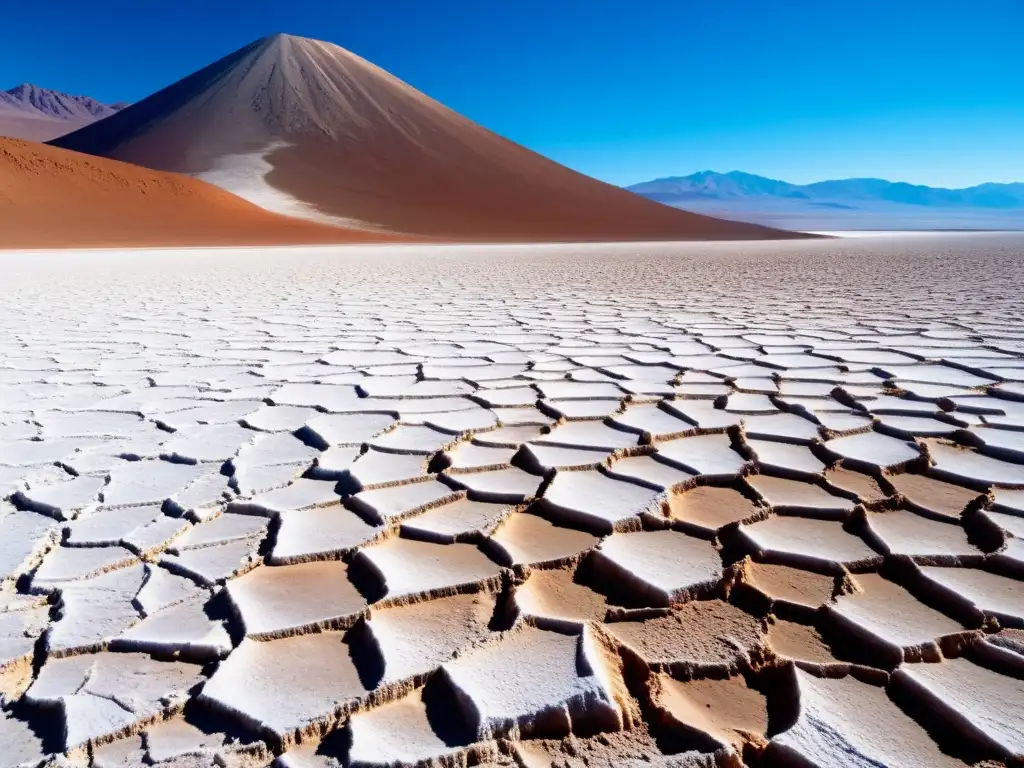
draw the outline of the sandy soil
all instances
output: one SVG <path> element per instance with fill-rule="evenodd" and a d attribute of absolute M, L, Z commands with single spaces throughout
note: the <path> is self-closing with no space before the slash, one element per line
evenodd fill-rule
<path fill-rule="evenodd" d="M 891 477 L 890 481 L 897 491 L 906 497 L 910 503 L 927 511 L 953 518 L 959 517 L 966 507 L 980 495 L 976 491 L 928 477 L 912 474 L 900 474 Z"/>
<path fill-rule="evenodd" d="M 759 510 L 751 501 L 734 489 L 709 487 L 696 487 L 685 493 L 673 495 L 670 501 L 670 514 L 673 518 L 712 530 L 716 530 L 726 525 L 758 517 Z"/>
<path fill-rule="evenodd" d="M 773 600 L 783 600 L 794 604 L 816 608 L 830 600 L 835 590 L 835 579 L 829 576 L 782 565 L 773 565 L 747 561 L 744 565 L 744 578 L 746 582 Z"/>
<path fill-rule="evenodd" d="M 824 665 L 837 663 L 837 659 L 833 656 L 832 651 L 813 627 L 784 620 L 778 619 L 769 626 L 768 643 L 774 653 L 781 657 Z"/>
<path fill-rule="evenodd" d="M 362 242 L 386 239 L 376 234 L 351 231 L 274 214 L 204 182 L 184 176 L 154 171 L 125 163 L 15 139 L 0 139 L 0 248 L 171 246 Z"/>
<path fill-rule="evenodd" d="M 768 228 L 725 221 L 672 209 L 576 173 L 478 126 L 354 54 L 329 43 L 283 35 L 258 40 L 102 122 L 58 139 L 57 146 L 127 161 L 156 169 L 204 175 L 243 196 L 292 212 L 335 217 L 370 228 L 462 241 L 541 241 L 759 239 L 798 237 Z"/>
<path fill-rule="evenodd" d="M 661 689 L 657 698 L 659 704 L 679 724 L 707 734 L 722 745 L 734 745 L 740 748 L 749 738 L 761 736 L 767 731 L 768 721 L 765 698 L 759 692 L 751 690 L 740 675 L 724 680 L 695 680 L 681 683 L 665 675 L 659 680 Z"/>

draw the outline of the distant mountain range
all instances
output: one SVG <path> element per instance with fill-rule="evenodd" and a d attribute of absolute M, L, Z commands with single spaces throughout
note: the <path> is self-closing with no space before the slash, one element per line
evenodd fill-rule
<path fill-rule="evenodd" d="M 726 173 L 703 171 L 686 176 L 662 178 L 626 187 L 631 191 L 650 199 L 680 208 L 746 221 L 800 229 L 971 228 L 1024 228 L 1024 183 L 987 183 L 961 189 L 948 189 L 870 178 L 832 180 L 800 185 L 737 171 Z"/>
<path fill-rule="evenodd" d="M 48 141 L 116 113 L 129 104 L 123 103 L 108 105 L 86 96 L 76 96 L 28 84 L 22 84 L 11 89 L 0 92 L 0 136 L 41 141 Z"/>
<path fill-rule="evenodd" d="M 553 222 L 545 238 L 604 237 L 740 237 L 739 229 L 657 207 L 571 172 L 492 135 L 342 49 L 319 42 L 281 35 L 256 42 L 136 105 L 108 103 L 25 84 L 0 93 L 0 137 L 54 142 L 58 146 L 156 168 L 194 174 L 276 211 L 376 229 L 451 237 L 483 236 L 472 228 L 485 221 L 487 237 L 523 237 L 523 223 Z M 791 230 L 820 231 L 851 229 L 1024 229 L 1024 183 L 987 183 L 961 189 L 948 189 L 870 178 L 831 180 L 801 185 L 747 173 L 703 171 L 686 176 L 660 178 L 626 187 L 640 197 L 706 216 Z M 353 82 L 373 97 L 334 103 L 327 94 L 347 92 Z M 390 188 L 391 177 L 380 170 L 395 163 L 402 167 L 399 189 Z M 232 101 L 222 83 L 215 91 L 206 80 L 224 77 L 231 81 Z M 410 184 L 412 169 L 421 174 L 423 180 Z M 744 236 L 769 236 L 763 231 L 748 230 Z M 304 74 L 307 70 L 319 73 L 314 83 Z M 595 218 L 593 211 L 604 206 L 608 212 Z M 440 221 L 441 209 L 452 221 Z"/>

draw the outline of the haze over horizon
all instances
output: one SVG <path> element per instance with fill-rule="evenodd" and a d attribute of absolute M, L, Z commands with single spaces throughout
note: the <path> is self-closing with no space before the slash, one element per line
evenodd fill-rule
<path fill-rule="evenodd" d="M 1011 2 L 988 2 L 963 15 L 959 4 L 910 1 L 896 7 L 874 0 L 838 10 L 801 0 L 773 9 L 748 1 L 695 9 L 653 0 L 627 13 L 615 3 L 574 0 L 552 7 L 533 0 L 504 9 L 457 0 L 437 9 L 402 0 L 383 9 L 339 7 L 317 0 L 296 9 L 258 0 L 241 17 L 232 10 L 188 0 L 152 13 L 121 0 L 88 9 L 60 0 L 44 8 L 21 5 L 8 10 L 5 19 L 11 28 L 47 27 L 47 46 L 28 36 L 12 36 L 0 52 L 0 88 L 26 82 L 107 102 L 136 101 L 254 39 L 280 31 L 327 40 L 359 54 L 476 122 L 570 167 L 609 182 L 622 185 L 709 169 L 743 171 L 800 184 L 835 178 L 871 177 L 951 188 L 1024 179 L 1024 110 L 1017 81 L 1024 55 L 1013 39 L 1024 18 L 1024 9 Z"/>

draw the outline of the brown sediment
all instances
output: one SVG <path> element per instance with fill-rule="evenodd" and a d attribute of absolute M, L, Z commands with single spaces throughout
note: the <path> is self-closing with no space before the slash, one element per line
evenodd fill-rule
<path fill-rule="evenodd" d="M 735 673 L 762 657 L 764 646 L 764 636 L 761 622 L 733 606 L 719 600 L 689 602 L 666 616 L 645 621 L 626 621 L 609 623 L 606 628 L 615 640 L 650 669 L 670 671 L 674 676 L 683 679 L 699 675 L 725 675 Z"/>
<path fill-rule="evenodd" d="M 771 650 L 778 656 L 799 661 L 811 662 L 816 665 L 826 665 L 840 663 L 815 627 L 775 618 L 768 626 L 767 643 Z"/>
<path fill-rule="evenodd" d="M 10 659 L 0 666 L 0 703 L 17 700 L 27 689 L 31 685 L 34 675 L 34 651 L 15 659 Z"/>
<path fill-rule="evenodd" d="M 515 588 L 514 597 L 517 606 L 527 619 L 543 628 L 551 628 L 569 625 L 577 626 L 587 621 L 602 621 L 606 615 L 607 603 L 603 596 L 583 585 L 574 582 L 572 572 L 564 569 L 551 570 L 533 570 L 522 585 Z"/>
<path fill-rule="evenodd" d="M 359 242 L 378 242 L 390 239 L 385 236 L 349 230 L 271 213 L 216 187 L 196 179 L 32 142 L 0 138 L 0 248 L 63 248 L 270 245 Z"/>
<path fill-rule="evenodd" d="M 619 726 L 614 731 L 628 730 L 639 726 L 643 721 L 641 704 L 631 695 L 625 673 L 625 666 L 620 650 L 619 644 L 614 637 L 604 630 L 606 625 L 592 623 L 584 626 L 581 646 L 585 662 L 604 684 L 619 710 Z M 584 728 L 576 730 L 580 735 L 584 735 Z"/>
<path fill-rule="evenodd" d="M 809 236 L 684 212 L 581 175 L 476 125 L 354 54 L 330 43 L 278 34 L 254 42 L 102 122 L 56 140 L 55 145 L 164 170 L 195 174 L 209 171 L 226 158 L 255 153 L 271 166 L 265 182 L 321 213 L 352 220 L 368 228 L 438 239 L 480 242 L 517 241 L 599 241 L 721 239 L 777 239 Z"/>
<path fill-rule="evenodd" d="M 511 515 L 500 525 L 487 542 L 486 549 L 499 563 L 510 567 L 514 565 L 576 565 L 600 540 L 589 533 L 572 528 L 557 525 L 539 516 L 524 512 Z"/>
<path fill-rule="evenodd" d="M 951 517 L 958 518 L 965 509 L 982 495 L 978 491 L 918 474 L 898 474 L 887 478 L 897 491 L 914 506 L 926 511 Z"/>
<path fill-rule="evenodd" d="M 773 601 L 782 601 L 815 609 L 831 600 L 837 591 L 837 577 L 782 565 L 761 563 L 747 559 L 743 562 L 741 579 L 744 583 L 756 589 Z"/>
<path fill-rule="evenodd" d="M 711 486 L 698 486 L 684 492 L 673 494 L 668 503 L 669 515 L 672 519 L 691 524 L 706 529 L 716 530 L 733 523 L 752 522 L 768 515 L 767 509 L 755 503 L 735 489 Z"/>
<path fill-rule="evenodd" d="M 838 488 L 855 494 L 864 502 L 869 504 L 882 501 L 889 496 L 877 480 L 869 475 L 841 467 L 825 470 L 824 476 L 827 481 Z"/>
<path fill-rule="evenodd" d="M 682 682 L 661 674 L 654 680 L 652 699 L 662 714 L 682 726 L 705 735 L 718 744 L 731 745 L 740 751 L 748 742 L 763 743 L 768 726 L 768 710 L 765 695 L 749 687 L 744 677 L 739 675 L 723 679 L 698 679 Z"/>
<path fill-rule="evenodd" d="M 562 740 L 526 740 L 516 743 L 513 749 L 518 760 L 514 765 L 524 768 L 576 768 L 580 766 L 621 766 L 642 765 L 657 768 L 740 768 L 738 758 L 734 761 L 725 755 L 703 754 L 693 752 L 681 755 L 674 753 L 668 756 L 642 722 L 632 729 L 602 734 L 586 738 L 571 736 Z"/>

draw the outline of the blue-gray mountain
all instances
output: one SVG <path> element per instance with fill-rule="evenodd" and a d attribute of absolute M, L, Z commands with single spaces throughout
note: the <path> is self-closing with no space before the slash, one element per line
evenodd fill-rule
<path fill-rule="evenodd" d="M 1017 228 L 1024 227 L 1024 183 L 988 183 L 961 189 L 946 189 L 871 178 L 832 180 L 800 185 L 736 171 L 725 173 L 705 171 L 686 176 L 663 178 L 630 186 L 630 190 L 645 197 L 676 207 L 761 223 L 805 229 L 834 229 Z"/>
<path fill-rule="evenodd" d="M 0 136 L 39 141 L 46 141 L 60 136 L 116 113 L 128 105 L 124 103 L 107 105 L 86 96 L 72 95 L 28 84 L 23 84 L 5 91 L 0 91 Z"/>

